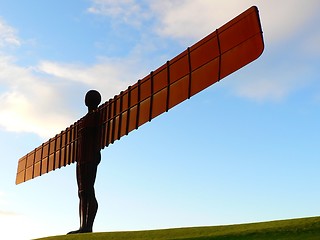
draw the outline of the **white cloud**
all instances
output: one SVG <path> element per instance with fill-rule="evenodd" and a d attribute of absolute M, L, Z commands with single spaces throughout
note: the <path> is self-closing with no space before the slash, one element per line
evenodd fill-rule
<path fill-rule="evenodd" d="M 0 126 L 5 129 L 11 131 L 36 133 L 43 137 L 46 137 L 51 134 L 56 134 L 58 129 L 68 121 L 70 125 L 70 115 L 62 114 L 60 113 L 63 111 L 55 109 L 64 105 L 58 98 L 59 94 L 58 85 L 52 82 L 46 81 L 37 77 L 35 73 L 30 69 L 17 66 L 7 58 L 2 58 L 0 62 L 0 85 L 3 90 L 0 94 Z M 48 108 L 52 106 L 52 110 Z"/>
<path fill-rule="evenodd" d="M 17 36 L 16 30 L 12 27 L 8 25 L 0 18 L 0 49 L 1 47 L 14 46 L 20 46 L 21 44 L 21 43 Z"/>
<path fill-rule="evenodd" d="M 85 114 L 85 108 L 82 101 L 84 93 L 80 92 L 81 85 L 85 92 L 91 88 L 98 89 L 102 94 L 105 101 L 117 94 L 122 90 L 126 89 L 128 85 L 133 83 L 137 80 L 132 79 L 135 63 L 132 59 L 106 59 L 94 65 L 90 66 L 71 64 L 65 64 L 47 61 L 43 61 L 36 66 L 29 68 L 21 67 L 15 64 L 14 59 L 4 56 L 0 57 L 0 86 L 5 89 L 0 94 L 0 126 L 6 130 L 10 131 L 35 133 L 44 138 L 52 137 L 53 136 L 74 122 L 79 117 L 73 107 L 78 106 L 82 107 Z M 76 86 L 78 91 L 73 91 Z M 76 99 L 70 99 L 76 95 Z M 72 103 L 67 102 L 69 99 Z"/>
<path fill-rule="evenodd" d="M 92 6 L 88 8 L 88 12 L 94 14 L 102 15 L 110 17 L 118 21 L 123 22 L 130 25 L 139 26 L 141 25 L 142 21 L 144 21 L 148 15 L 147 11 L 142 10 L 141 1 L 139 2 L 135 0 L 92 0 L 93 4 Z"/>
<path fill-rule="evenodd" d="M 165 0 L 161 1 L 153 1 L 151 4 L 151 8 L 154 12 L 154 16 L 157 16 L 159 24 L 156 29 L 157 29 L 158 34 L 169 37 L 180 39 L 199 39 L 213 31 L 240 13 L 239 8 L 244 10 L 249 6 L 242 1 L 220 1 L 200 0 L 196 1 L 188 0 Z"/>
<path fill-rule="evenodd" d="M 154 12 L 154 16 L 158 16 L 159 25 L 157 28 L 159 34 L 179 39 L 191 38 L 196 39 L 208 34 L 248 8 L 253 5 L 257 5 L 260 11 L 263 28 L 268 40 L 273 41 L 281 40 L 288 37 L 297 31 L 316 13 L 320 6 L 320 2 L 316 0 L 309 1 L 293 0 L 286 0 L 280 1 L 274 0 L 264 1 L 260 0 L 226 1 L 204 0 L 192 1 L 194 0 L 164 0 L 162 1 L 151 1 L 151 8 Z"/>
<path fill-rule="evenodd" d="M 261 2 L 261 6 L 260 11 L 262 21 L 263 29 L 265 33 L 266 41 L 274 42 L 277 41 L 285 41 L 300 32 L 310 24 L 312 24 L 312 20 L 314 16 L 318 14 L 317 9 L 320 9 L 320 2 L 316 0 L 311 0 L 307 2 L 298 0 L 293 0 L 279 1 L 273 0 L 271 1 L 265 1 Z"/>
<path fill-rule="evenodd" d="M 128 86 L 135 79 L 132 79 L 133 73 L 133 66 L 135 63 L 128 58 L 126 59 L 105 59 L 100 62 L 95 64 L 91 66 L 85 66 L 73 64 L 64 64 L 53 62 L 45 61 L 41 62 L 37 68 L 37 70 L 41 72 L 60 79 L 66 80 L 72 82 L 76 82 L 95 87 L 97 89 L 103 93 L 103 97 L 107 97 L 110 98 L 117 94 L 122 90 L 125 90 Z"/>

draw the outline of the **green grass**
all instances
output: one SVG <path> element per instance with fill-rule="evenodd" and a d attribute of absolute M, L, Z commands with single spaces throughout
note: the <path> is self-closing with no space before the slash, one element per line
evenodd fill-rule
<path fill-rule="evenodd" d="M 313 217 L 311 218 L 305 218 L 289 220 L 275 221 L 258 223 L 244 224 L 225 226 L 203 227 L 183 228 L 160 230 L 141 231 L 121 232 L 114 232 L 82 234 L 58 236 L 55 237 L 41 238 L 41 240 L 93 240 L 97 239 L 108 240 L 270 240 L 320 240 L 320 217 Z"/>

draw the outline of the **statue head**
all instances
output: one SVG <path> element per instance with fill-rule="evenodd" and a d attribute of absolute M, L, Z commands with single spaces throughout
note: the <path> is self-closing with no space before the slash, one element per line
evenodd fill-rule
<path fill-rule="evenodd" d="M 88 108 L 89 111 L 91 111 L 97 108 L 101 101 L 101 96 L 99 92 L 95 90 L 91 90 L 87 92 L 85 96 L 85 104 Z"/>

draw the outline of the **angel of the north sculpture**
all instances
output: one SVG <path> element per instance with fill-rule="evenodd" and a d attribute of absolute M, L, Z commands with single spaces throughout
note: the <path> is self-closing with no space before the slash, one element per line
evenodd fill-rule
<path fill-rule="evenodd" d="M 18 163 L 16 179 L 16 185 L 42 175 L 58 168 L 77 162 L 77 176 L 80 202 L 85 196 L 94 197 L 93 187 L 97 165 L 100 160 L 100 150 L 142 125 L 206 88 L 258 58 L 263 53 L 264 45 L 262 31 L 257 7 L 253 6 L 178 55 L 136 83 L 99 106 L 101 97 L 97 91 L 89 91 L 86 96 L 86 104 L 88 108 L 88 114 L 71 125 L 21 158 Z M 90 226 L 81 225 L 80 229 L 76 232 L 92 231 L 93 218 L 84 220 L 82 219 L 89 216 L 79 214 L 81 221 L 91 221 Z M 87 166 L 91 164 L 95 164 L 92 170 L 84 171 L 82 166 Z M 84 181 L 89 174 L 89 184 Z M 93 206 L 97 204 L 95 198 Z"/>

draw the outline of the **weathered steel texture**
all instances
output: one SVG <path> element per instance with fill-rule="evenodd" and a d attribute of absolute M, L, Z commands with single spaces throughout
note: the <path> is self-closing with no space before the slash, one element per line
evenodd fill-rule
<path fill-rule="evenodd" d="M 42 175 L 56 169 L 70 164 L 76 162 L 77 146 L 77 130 L 78 122 L 72 125 L 62 132 L 41 145 L 23 157 L 19 159 L 16 180 L 16 184 L 18 184 Z"/>
<path fill-rule="evenodd" d="M 165 64 L 122 92 L 99 107 L 101 135 L 100 144 L 101 150 L 123 136 L 159 115 L 232 73 L 258 58 L 263 52 L 264 46 L 261 26 L 257 7 L 252 7 L 241 14 L 169 61 Z M 77 131 L 78 121 L 65 130 L 20 159 L 18 165 L 16 184 L 23 182 L 76 161 Z"/>

